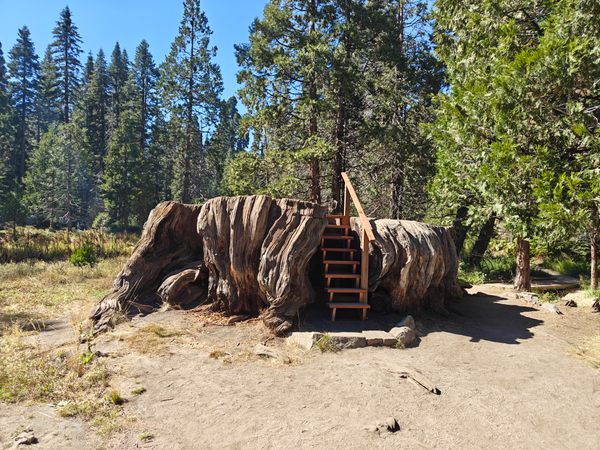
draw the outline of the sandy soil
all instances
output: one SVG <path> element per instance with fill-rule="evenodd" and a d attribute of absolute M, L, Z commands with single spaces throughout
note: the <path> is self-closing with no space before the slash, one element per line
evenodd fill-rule
<path fill-rule="evenodd" d="M 79 420 L 59 418 L 49 406 L 0 406 L 0 448 L 7 448 L 19 427 L 31 426 L 41 441 L 34 448 L 143 448 L 166 449 L 225 448 L 441 448 L 600 449 L 600 373 L 575 354 L 576 345 L 586 337 L 600 334 L 600 316 L 582 308 L 565 308 L 562 317 L 534 308 L 498 287 L 475 286 L 470 296 L 452 305 L 450 318 L 429 315 L 416 317 L 421 338 L 417 346 L 408 349 L 370 348 L 347 350 L 335 353 L 308 352 L 286 344 L 282 339 L 270 339 L 257 321 L 229 326 L 216 325 L 193 313 L 170 311 L 137 319 L 98 339 L 97 348 L 109 354 L 107 359 L 117 372 L 113 383 L 128 400 L 122 411 L 128 419 L 122 430 L 107 437 L 98 436 Z M 147 347 L 134 337 L 148 323 L 159 323 L 165 328 L 184 332 Z M 393 373 L 405 367 L 418 369 L 439 387 L 441 396 L 429 393 Z M 292 360 L 289 364 L 256 356 L 251 350 L 258 341 L 282 351 Z M 400 432 L 379 434 L 365 429 L 390 416 L 397 418 L 401 428 Z M 64 341 L 66 329 L 40 334 L 40 342 Z M 147 389 L 142 395 L 128 394 L 138 385 Z M 148 443 L 140 440 L 142 432 L 154 436 Z"/>

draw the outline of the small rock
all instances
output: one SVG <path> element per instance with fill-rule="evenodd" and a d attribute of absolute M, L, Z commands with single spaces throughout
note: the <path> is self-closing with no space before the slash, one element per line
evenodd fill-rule
<path fill-rule="evenodd" d="M 21 445 L 28 445 L 37 444 L 39 440 L 35 436 L 32 429 L 28 428 L 15 437 L 15 444 L 16 446 Z"/>
<path fill-rule="evenodd" d="M 416 330 L 416 324 L 414 319 L 411 315 L 407 315 L 404 319 L 397 324 L 396 327 L 407 327 Z"/>
<path fill-rule="evenodd" d="M 550 312 L 561 315 L 562 313 L 557 307 L 555 304 L 548 302 L 546 302 L 542 304 L 542 308 Z"/>
<path fill-rule="evenodd" d="M 391 347 L 395 346 L 397 342 L 396 338 L 389 333 L 381 330 L 366 330 L 361 333 L 366 337 L 367 346 L 386 346 Z"/>
<path fill-rule="evenodd" d="M 276 359 L 285 364 L 289 364 L 291 361 L 289 357 L 275 349 L 267 347 L 265 345 L 258 343 L 254 348 L 254 353 L 259 356 Z"/>
<path fill-rule="evenodd" d="M 536 305 L 540 305 L 539 298 L 537 295 L 529 292 L 519 292 L 516 294 L 516 298 L 522 299 L 529 303 Z"/>
<path fill-rule="evenodd" d="M 367 346 L 367 342 L 366 338 L 362 333 L 350 332 L 343 333 L 330 333 L 330 342 L 334 347 L 338 349 L 359 348 Z"/>
<path fill-rule="evenodd" d="M 576 307 L 578 306 L 575 300 L 571 299 L 569 299 L 564 301 L 564 305 L 568 307 Z"/>
<path fill-rule="evenodd" d="M 400 430 L 400 426 L 397 420 L 392 417 L 388 417 L 383 421 L 376 424 L 366 428 L 366 430 L 375 433 L 387 432 L 394 433 Z"/>
<path fill-rule="evenodd" d="M 317 332 L 293 332 L 287 339 L 288 344 L 294 344 L 306 349 L 310 350 L 314 345 L 322 336 L 322 334 Z"/>
<path fill-rule="evenodd" d="M 414 342 L 417 337 L 416 332 L 412 329 L 408 327 L 396 327 L 391 329 L 389 333 L 394 337 L 401 346 L 406 347 L 410 346 Z"/>

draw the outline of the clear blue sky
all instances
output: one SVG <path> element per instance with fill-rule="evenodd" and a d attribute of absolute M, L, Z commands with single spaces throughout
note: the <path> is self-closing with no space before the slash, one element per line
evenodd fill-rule
<path fill-rule="evenodd" d="M 24 25 L 29 27 L 38 55 L 42 58 L 45 50 L 51 39 L 51 33 L 60 12 L 67 4 L 70 8 L 75 22 L 83 39 L 83 61 L 89 50 L 96 54 L 99 48 L 103 48 L 108 58 L 116 41 L 132 56 L 138 43 L 144 38 L 149 42 L 151 51 L 157 63 L 162 61 L 177 33 L 183 7 L 182 0 L 0 0 L 0 40 L 6 57 L 9 50 L 14 44 L 18 29 Z M 217 61 L 221 67 L 224 81 L 224 97 L 234 95 L 237 89 L 236 78 L 237 66 L 232 45 L 248 41 L 248 28 L 254 18 L 262 15 L 262 11 L 268 0 L 202 0 L 201 5 L 207 16 L 213 32 L 212 43 L 218 47 Z"/>

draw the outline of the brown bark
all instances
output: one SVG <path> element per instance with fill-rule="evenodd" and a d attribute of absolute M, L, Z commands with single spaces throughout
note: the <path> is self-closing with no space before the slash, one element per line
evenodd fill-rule
<path fill-rule="evenodd" d="M 113 291 L 101 300 L 94 308 L 90 317 L 94 321 L 96 330 L 101 330 L 107 327 L 114 316 L 122 314 L 134 314 L 138 312 L 149 312 L 163 303 L 157 292 L 163 281 L 179 269 L 188 268 L 189 264 L 202 259 L 202 243 L 195 230 L 200 207 L 196 205 L 186 205 L 173 202 L 164 202 L 152 210 L 144 227 L 143 233 L 131 256 L 118 275 L 113 285 Z"/>
<path fill-rule="evenodd" d="M 370 247 L 369 258 L 369 290 L 378 301 L 380 308 L 404 312 L 425 307 L 440 311 L 445 311 L 445 301 L 462 297 L 463 293 L 457 282 L 458 260 L 450 229 L 431 226 L 420 222 L 386 219 L 371 221 L 376 240 Z M 363 236 L 360 220 L 352 218 L 352 226 L 359 236 Z"/>
<path fill-rule="evenodd" d="M 168 202 L 159 204 L 150 214 L 139 242 L 115 281 L 112 292 L 97 304 L 90 316 L 99 331 L 111 325 L 111 319 L 121 313 L 151 312 L 164 303 L 187 309 L 200 303 L 210 303 L 214 309 L 229 315 L 262 316 L 264 323 L 276 334 L 281 335 L 290 329 L 300 310 L 316 298 L 308 274 L 321 267 L 311 267 L 327 223 L 325 207 L 314 203 L 288 199 L 275 200 L 265 196 L 217 197 L 208 201 L 202 207 Z M 379 220 L 374 222 L 377 241 L 371 248 L 370 291 L 387 291 L 387 305 L 399 311 L 429 306 L 443 311 L 445 300 L 463 295 L 455 280 L 458 264 L 451 233 L 446 229 L 408 221 Z"/>
<path fill-rule="evenodd" d="M 465 221 L 467 217 L 468 213 L 468 206 L 462 204 L 457 210 L 456 215 L 451 228 L 451 231 L 453 238 L 457 255 L 459 256 L 462 252 L 465 240 L 469 230 L 469 226 L 465 225 Z"/>
<path fill-rule="evenodd" d="M 481 228 L 476 241 L 474 244 L 469 257 L 469 263 L 474 266 L 479 266 L 494 234 L 496 221 L 496 214 L 492 213 Z"/>
<path fill-rule="evenodd" d="M 591 252 L 590 263 L 590 287 L 594 290 L 598 289 L 598 278 L 597 261 L 598 239 L 598 232 L 593 231 L 591 235 L 591 239 L 590 248 Z"/>
<path fill-rule="evenodd" d="M 159 204 L 150 214 L 140 241 L 114 283 L 113 292 L 100 301 L 90 316 L 99 331 L 110 325 L 112 317 L 121 313 L 151 312 L 165 302 L 177 307 L 189 307 L 202 302 L 211 302 L 213 309 L 229 314 L 243 314 L 255 316 L 262 312 L 266 324 L 278 335 L 290 329 L 299 309 L 313 301 L 314 295 L 308 276 L 309 261 L 318 248 L 321 236 L 327 223 L 325 206 L 289 199 L 274 200 L 265 196 L 241 196 L 237 197 L 220 197 L 209 200 L 201 207 L 170 202 Z"/>
<path fill-rule="evenodd" d="M 530 245 L 528 241 L 518 236 L 517 241 L 517 253 L 516 264 L 517 266 L 514 284 L 515 289 L 522 291 L 529 291 L 531 287 L 530 252 Z"/>

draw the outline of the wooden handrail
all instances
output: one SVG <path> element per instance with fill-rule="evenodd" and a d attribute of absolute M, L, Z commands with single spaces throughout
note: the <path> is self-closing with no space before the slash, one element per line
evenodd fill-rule
<path fill-rule="evenodd" d="M 351 207 L 350 200 L 354 203 L 357 213 L 362 225 L 361 267 L 360 287 L 364 290 L 360 295 L 360 303 L 368 303 L 368 290 L 369 284 L 368 280 L 369 268 L 369 253 L 370 243 L 375 241 L 375 237 L 369 220 L 365 213 L 352 184 L 347 174 L 343 171 L 341 175 L 344 182 L 345 188 L 343 211 L 344 220 L 345 224 L 349 225 L 350 219 Z"/>
<path fill-rule="evenodd" d="M 368 218 L 364 212 L 363 208 L 351 182 L 346 172 L 342 172 L 341 175 L 346 187 L 347 192 L 350 196 L 354 204 L 357 211 L 358 216 L 361 222 L 363 228 L 368 238 L 369 242 L 375 241 L 375 237 L 371 226 Z M 346 195 L 344 201 L 344 215 L 350 215 L 349 202 Z"/>

